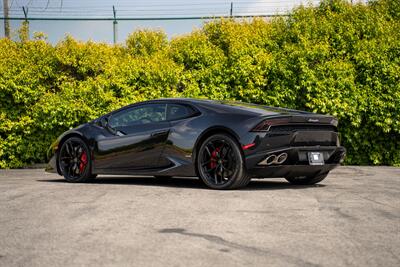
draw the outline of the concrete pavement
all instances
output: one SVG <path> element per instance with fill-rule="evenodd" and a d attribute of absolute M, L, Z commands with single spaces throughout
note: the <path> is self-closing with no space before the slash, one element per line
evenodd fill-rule
<path fill-rule="evenodd" d="M 400 266 L 400 168 L 384 167 L 349 167 L 336 168 L 319 186 L 292 186 L 282 179 L 254 180 L 246 189 L 231 191 L 216 191 L 207 189 L 195 179 L 174 179 L 162 181 L 147 177 L 122 177 L 102 176 L 92 183 L 80 184 L 68 184 L 59 176 L 38 170 L 0 170 L 0 266 L 260 266 Z"/>

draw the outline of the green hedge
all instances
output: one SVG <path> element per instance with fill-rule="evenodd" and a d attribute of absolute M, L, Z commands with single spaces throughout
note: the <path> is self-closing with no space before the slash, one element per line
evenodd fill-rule
<path fill-rule="evenodd" d="M 241 20 L 220 19 L 206 24 L 200 29 L 189 34 L 169 40 L 163 32 L 142 30 L 133 32 L 128 38 L 125 45 L 112 45 L 90 42 L 83 43 L 68 37 L 54 46 L 49 43 L 38 33 L 35 40 L 27 40 L 22 28 L 20 42 L 0 39 L 0 168 L 13 168 L 45 160 L 45 152 L 53 140 L 64 131 L 121 106 L 143 100 L 161 97 L 205 97 L 213 99 L 233 99 L 250 102 L 332 114 L 339 118 L 342 142 L 348 150 L 347 164 L 371 164 L 400 165 L 400 1 L 381 0 L 364 5 L 354 5 L 341 1 L 323 1 L 318 8 L 302 7 L 295 10 L 290 16 L 268 20 L 263 19 Z"/>

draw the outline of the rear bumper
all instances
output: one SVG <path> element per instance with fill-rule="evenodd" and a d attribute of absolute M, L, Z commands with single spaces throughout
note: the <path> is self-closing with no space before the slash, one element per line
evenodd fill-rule
<path fill-rule="evenodd" d="M 254 177 L 284 177 L 307 176 L 311 176 L 326 173 L 340 165 L 345 156 L 346 148 L 339 146 L 309 146 L 299 147 L 288 147 L 276 150 L 257 153 L 246 157 L 246 166 L 249 174 Z M 287 153 L 288 157 L 282 164 L 259 165 L 259 163 L 269 156 L 272 155 L 278 155 L 282 153 Z M 310 165 L 308 161 L 308 152 L 321 152 L 324 156 L 324 165 Z"/>
<path fill-rule="evenodd" d="M 248 170 L 249 176 L 256 178 L 264 178 L 285 177 L 289 177 L 310 176 L 314 176 L 327 173 L 338 166 L 340 164 L 326 164 L 324 165 L 286 165 L 276 166 L 258 167 Z"/>

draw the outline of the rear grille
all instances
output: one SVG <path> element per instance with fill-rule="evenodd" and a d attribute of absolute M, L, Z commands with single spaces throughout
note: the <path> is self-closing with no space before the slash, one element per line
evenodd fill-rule
<path fill-rule="evenodd" d="M 337 132 L 337 128 L 335 126 L 331 125 L 324 125 L 304 124 L 291 124 L 287 125 L 274 125 L 270 127 L 269 131 L 278 132 L 286 132 L 305 131 L 330 131 Z"/>

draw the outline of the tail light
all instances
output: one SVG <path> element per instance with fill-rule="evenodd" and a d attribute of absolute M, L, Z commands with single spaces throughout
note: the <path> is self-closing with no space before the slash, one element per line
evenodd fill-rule
<path fill-rule="evenodd" d="M 288 124 L 289 122 L 289 118 L 279 118 L 275 119 L 268 119 L 263 121 L 254 127 L 251 131 L 256 132 L 262 132 L 267 131 L 269 130 L 271 126 L 276 125 Z"/>

